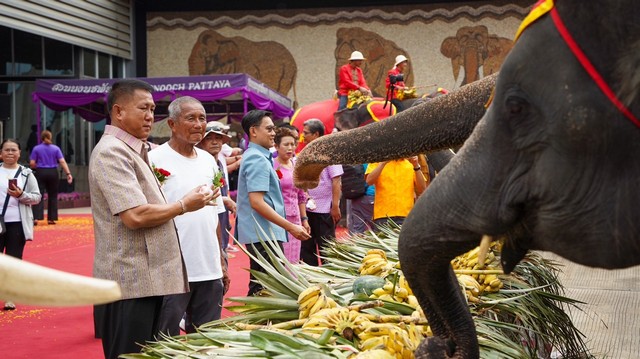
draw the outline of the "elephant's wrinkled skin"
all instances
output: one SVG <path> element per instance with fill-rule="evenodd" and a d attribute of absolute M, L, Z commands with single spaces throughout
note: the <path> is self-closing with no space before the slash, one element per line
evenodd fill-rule
<path fill-rule="evenodd" d="M 409 215 L 401 230 L 399 252 L 404 271 L 426 314 L 435 336 L 423 342 L 416 352 L 418 358 L 479 358 L 479 350 L 474 326 L 449 263 L 453 257 L 477 246 L 482 234 L 506 236 L 503 252 L 503 268 L 508 273 L 529 249 L 549 250 L 583 265 L 613 269 L 640 264 L 640 220 L 637 208 L 640 201 L 640 128 L 621 113 L 605 96 L 577 61 L 554 27 L 551 17 L 548 13 L 526 29 L 502 66 L 492 104 L 458 154 L 433 182 Z M 616 0 L 592 2 L 566 0 L 557 2 L 557 11 L 571 34 L 617 96 L 636 117 L 640 116 L 640 24 L 640 7 L 632 0 Z M 425 129 L 419 133 L 398 135 L 396 131 L 380 135 L 372 126 L 346 132 L 342 138 L 327 137 L 322 144 L 324 153 L 318 155 L 313 147 L 305 149 L 309 154 L 325 158 L 354 158 L 331 148 L 344 142 L 354 145 L 348 151 L 356 153 L 362 150 L 360 138 L 378 134 L 379 146 L 365 150 L 375 162 L 383 156 L 370 154 L 384 151 L 399 156 L 417 152 L 414 137 L 424 139 L 424 132 L 430 131 L 432 118 L 426 117 L 420 120 Z M 445 139 L 455 136 L 458 129 L 440 134 Z M 318 169 L 311 167 L 297 169 L 299 173 L 309 173 Z M 298 163 L 309 163 L 305 154 L 301 154 Z M 356 161 L 367 161 L 361 155 Z M 435 100 L 425 106 L 437 105 Z"/>

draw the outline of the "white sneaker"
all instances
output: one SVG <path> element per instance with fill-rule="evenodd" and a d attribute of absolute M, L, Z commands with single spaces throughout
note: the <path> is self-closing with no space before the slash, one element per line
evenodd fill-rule
<path fill-rule="evenodd" d="M 229 245 L 227 248 L 227 252 L 238 252 L 239 250 L 238 248 L 232 245 Z"/>

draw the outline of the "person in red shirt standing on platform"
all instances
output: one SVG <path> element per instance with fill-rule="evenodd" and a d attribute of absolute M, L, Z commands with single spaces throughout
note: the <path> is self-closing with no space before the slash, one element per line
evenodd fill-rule
<path fill-rule="evenodd" d="M 338 92 L 339 102 L 338 111 L 339 111 L 347 107 L 349 91 L 360 90 L 361 94 L 371 96 L 371 92 L 367 84 L 360 66 L 365 59 L 362 53 L 358 51 L 353 51 L 349 59 L 349 63 L 340 67 L 339 75 Z"/>
<path fill-rule="evenodd" d="M 390 101 L 396 108 L 396 111 L 399 112 L 405 109 L 401 100 L 398 99 L 398 92 L 408 89 L 405 85 L 404 80 L 404 72 L 408 64 L 408 59 L 403 55 L 397 55 L 395 61 L 394 69 L 389 70 L 385 81 L 387 90 L 386 101 Z"/>

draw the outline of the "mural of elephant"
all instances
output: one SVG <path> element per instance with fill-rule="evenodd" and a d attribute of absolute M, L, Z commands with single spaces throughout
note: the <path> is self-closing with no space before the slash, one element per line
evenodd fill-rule
<path fill-rule="evenodd" d="M 510 39 L 502 38 L 495 35 L 490 35 L 487 27 L 483 25 L 476 26 L 466 26 L 459 28 L 455 36 L 444 39 L 441 45 L 441 53 L 446 57 L 451 59 L 453 74 L 456 81 L 456 85 L 464 85 L 475 81 L 484 76 L 492 74 L 498 71 L 504 59 L 513 46 L 513 41 Z"/>
<path fill-rule="evenodd" d="M 270 41 L 255 42 L 242 37 L 226 37 L 213 30 L 205 30 L 199 36 L 193 47 L 188 61 L 190 75 L 224 74 L 235 73 L 245 73 L 264 83 L 268 86 L 284 95 L 288 95 L 290 90 L 293 89 L 294 102 L 296 97 L 295 85 L 297 70 L 297 65 L 292 55 L 287 48 L 278 42 Z"/>
<path fill-rule="evenodd" d="M 396 55 L 404 54 L 409 60 L 410 58 L 406 51 L 402 49 L 392 41 L 384 38 L 376 33 L 357 27 L 351 28 L 340 28 L 337 32 L 337 44 L 335 52 L 336 63 L 335 74 L 335 83 L 337 89 L 339 68 L 343 65 L 347 63 L 350 56 L 353 51 L 361 51 L 364 55 L 366 59 L 361 66 L 365 78 L 372 92 L 375 97 L 385 97 L 386 93 L 385 81 L 388 71 L 393 68 Z M 413 73 L 410 65 L 405 71 L 404 76 L 405 82 L 408 86 L 413 84 Z"/>
<path fill-rule="evenodd" d="M 461 142 L 477 121 L 475 128 L 460 151 L 439 174 L 418 201 L 402 227 L 398 249 L 403 269 L 430 323 L 434 336 L 424 341 L 416 351 L 416 358 L 479 358 L 479 349 L 474 324 L 450 265 L 452 258 L 477 246 L 483 234 L 504 238 L 501 266 L 508 274 L 529 250 L 548 250 L 579 264 L 609 269 L 624 268 L 640 264 L 640 222 L 638 211 L 640 162 L 640 80 L 637 67 L 640 62 L 640 10 L 633 0 L 606 0 L 589 3 L 577 0 L 547 1 L 551 13 L 544 13 L 525 30 L 502 66 L 491 104 L 485 114 L 480 104 L 487 99 L 494 76 L 464 86 L 448 95 L 403 112 L 382 122 L 329 136 L 315 142 L 299 154 L 295 175 L 298 185 L 313 186 L 318 172 L 327 164 L 372 162 L 401 157 Z M 568 33 L 585 55 L 577 56 L 566 42 Z M 583 65 L 585 57 L 593 66 Z"/>

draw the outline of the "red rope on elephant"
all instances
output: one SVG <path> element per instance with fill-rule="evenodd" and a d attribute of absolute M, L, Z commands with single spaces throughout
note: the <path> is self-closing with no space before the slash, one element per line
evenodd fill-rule
<path fill-rule="evenodd" d="M 613 91 L 608 85 L 597 70 L 592 64 L 571 35 L 560 18 L 556 8 L 554 7 L 551 11 L 551 16 L 558 31 L 580 63 L 605 95 L 618 109 L 622 113 L 638 127 L 640 127 L 640 121 L 617 97 Z"/>

